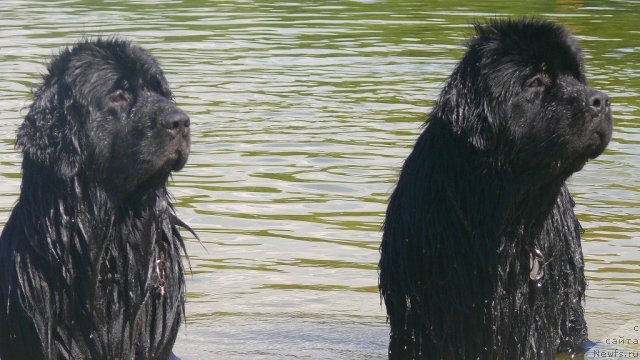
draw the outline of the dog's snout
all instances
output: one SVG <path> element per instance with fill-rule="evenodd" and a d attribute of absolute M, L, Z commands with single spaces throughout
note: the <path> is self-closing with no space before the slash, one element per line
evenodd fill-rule
<path fill-rule="evenodd" d="M 166 116 L 161 125 L 166 129 L 172 132 L 179 133 L 186 133 L 188 130 L 190 125 L 190 121 L 189 117 L 186 113 L 179 109 L 175 109 L 175 110 L 166 115 Z"/>
<path fill-rule="evenodd" d="M 610 98 L 604 93 L 593 89 L 590 93 L 588 97 L 589 105 L 595 110 L 600 112 L 605 110 L 610 107 Z"/>

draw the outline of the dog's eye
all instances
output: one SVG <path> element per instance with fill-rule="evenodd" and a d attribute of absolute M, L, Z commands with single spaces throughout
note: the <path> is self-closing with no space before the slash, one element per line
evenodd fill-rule
<path fill-rule="evenodd" d="M 128 100 L 127 94 L 123 91 L 121 90 L 117 90 L 110 98 L 111 103 L 115 104 L 116 105 L 120 105 L 126 103 Z"/>
<path fill-rule="evenodd" d="M 549 77 L 543 74 L 541 74 L 535 76 L 528 81 L 527 86 L 530 88 L 535 89 L 539 89 L 543 88 L 547 85 L 549 84 Z"/>

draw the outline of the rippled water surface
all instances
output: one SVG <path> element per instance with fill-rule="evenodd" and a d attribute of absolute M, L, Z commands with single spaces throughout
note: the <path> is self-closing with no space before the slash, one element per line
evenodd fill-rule
<path fill-rule="evenodd" d="M 462 51 L 461 45 L 471 33 L 470 23 L 494 15 L 536 15 L 563 22 L 575 32 L 585 50 L 590 84 L 613 97 L 616 132 L 607 152 L 570 180 L 578 204 L 577 211 L 585 229 L 584 247 L 589 284 L 586 307 L 591 337 L 600 340 L 628 321 L 640 322 L 640 93 L 640 3 L 615 1 L 551 1 L 537 6 L 505 1 L 486 1 L 474 6 L 461 1 L 356 1 L 113 1 L 3 1 L 0 17 L 0 223 L 4 223 L 19 192 L 20 158 L 13 148 L 15 132 L 48 57 L 60 47 L 87 35 L 119 34 L 149 48 L 162 62 L 179 104 L 192 116 L 193 152 L 187 167 L 175 176 L 171 186 L 181 217 L 197 229 L 204 246 L 190 237 L 188 244 L 193 272 L 188 279 L 187 319 L 176 346 L 176 353 L 187 359 L 384 359 L 388 332 L 378 294 L 376 265 L 385 202 L 431 104 Z"/>

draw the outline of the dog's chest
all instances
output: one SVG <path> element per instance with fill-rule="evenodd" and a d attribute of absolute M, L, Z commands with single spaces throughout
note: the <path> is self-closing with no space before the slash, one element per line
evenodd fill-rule
<path fill-rule="evenodd" d="M 91 340 L 95 346 L 109 352 L 113 349 L 127 349 L 122 353 L 137 354 L 137 358 L 149 358 L 150 353 L 162 353 L 161 348 L 171 342 L 164 338 L 171 328 L 177 327 L 180 321 L 184 296 L 182 282 L 180 257 L 163 231 L 142 233 L 147 236 L 143 239 L 121 238 L 113 240 L 106 246 L 99 265 L 95 290 L 89 306 L 92 325 L 90 331 L 92 335 Z"/>

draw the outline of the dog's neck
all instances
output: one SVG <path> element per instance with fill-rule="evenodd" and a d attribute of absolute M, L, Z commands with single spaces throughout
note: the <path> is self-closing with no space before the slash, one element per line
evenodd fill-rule
<path fill-rule="evenodd" d="M 82 339 L 98 355 L 108 350 L 120 348 L 123 353 L 133 354 L 133 347 L 145 343 L 158 349 L 173 343 L 175 334 L 184 310 L 184 283 L 182 261 L 179 253 L 184 250 L 184 244 L 175 227 L 183 224 L 173 213 L 166 188 L 162 187 L 154 193 L 132 202 L 112 203 L 106 193 L 80 176 L 68 179 L 32 176 L 43 173 L 25 171 L 20 198 L 10 219 L 10 225 L 21 245 L 30 247 L 31 266 L 35 266 L 54 284 L 46 290 L 60 299 L 65 299 L 65 304 L 54 315 L 45 309 L 31 314 L 38 324 L 56 323 L 56 328 L 43 330 L 74 334 L 84 334 Z M 39 297 L 28 298 L 24 299 L 27 308 L 38 308 Z M 20 284 L 26 291 L 36 291 L 33 280 Z M 122 342 L 113 345 L 111 334 L 123 334 Z M 93 327 L 97 323 L 107 324 L 102 327 Z M 10 271 L 25 272 L 20 267 Z M 95 322 L 106 318 L 108 322 Z"/>
<path fill-rule="evenodd" d="M 31 244 L 36 250 L 51 261 L 62 261 L 71 253 L 77 251 L 90 257 L 92 265 L 98 263 L 108 242 L 123 234 L 118 234 L 119 230 L 125 228 L 134 233 L 163 232 L 161 225 L 153 223 L 152 219 L 163 219 L 168 222 L 171 209 L 168 192 L 164 186 L 133 199 L 114 197 L 97 184 L 81 174 L 68 178 L 61 178 L 51 173 L 51 176 L 30 176 L 34 173 L 43 174 L 43 172 L 25 171 L 22 182 L 22 189 L 19 202 L 24 204 L 20 209 L 31 212 L 22 217 L 29 224 L 24 224 L 25 232 L 40 231 L 48 234 L 47 242 L 43 242 L 41 237 L 27 237 L 27 239 L 39 239 L 41 243 Z M 71 249 L 81 243 L 85 244 L 81 248 Z M 48 224 L 62 224 L 56 228 Z M 127 242 L 133 239 L 122 239 Z M 154 234 L 151 238 L 158 237 Z M 126 235 L 131 238 L 131 234 Z"/>
<path fill-rule="evenodd" d="M 477 149 L 470 149 L 471 144 L 458 138 L 460 155 L 447 157 L 448 164 L 441 164 L 443 169 L 452 173 L 444 179 L 457 179 L 455 183 L 446 183 L 442 186 L 448 191 L 450 200 L 456 193 L 457 211 L 464 214 L 473 231 L 479 231 L 490 238 L 511 237 L 521 237 L 522 234 L 504 234 L 504 229 L 518 229 L 519 233 L 527 233 L 529 238 L 537 237 L 558 199 L 566 179 L 570 175 L 555 171 L 542 170 L 537 172 L 523 173 L 509 165 L 509 159 L 478 153 Z M 492 150 L 501 153 L 500 148 Z"/>

